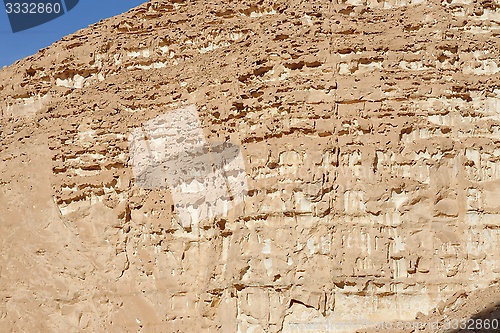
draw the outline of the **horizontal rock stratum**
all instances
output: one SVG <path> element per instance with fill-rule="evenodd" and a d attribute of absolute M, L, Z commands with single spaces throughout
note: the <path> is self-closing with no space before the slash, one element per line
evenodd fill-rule
<path fill-rule="evenodd" d="M 122 15 L 94 24 L 0 71 L 0 325 L 2 332 L 319 332 L 318 326 L 333 332 L 355 332 L 354 325 L 341 330 L 335 325 L 363 319 L 374 322 L 411 320 L 428 313 L 454 295 L 487 288 L 500 277 L 500 3 L 493 1 L 451 0 L 329 1 L 150 1 Z"/>

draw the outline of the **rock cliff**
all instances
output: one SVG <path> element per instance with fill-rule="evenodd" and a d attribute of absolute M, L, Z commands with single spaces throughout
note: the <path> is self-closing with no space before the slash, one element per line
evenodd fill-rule
<path fill-rule="evenodd" d="M 0 325 L 5 332 L 320 332 L 354 332 L 358 327 L 334 328 L 336 324 L 356 322 L 359 318 L 374 321 L 413 320 L 419 311 L 425 315 L 458 292 L 486 288 L 500 277 L 500 3 L 493 1 L 452 0 L 224 1 L 172 1 L 150 1 L 124 14 L 92 25 L 0 71 Z M 215 186 L 208 199 L 201 190 L 206 174 Z M 195 169 L 200 174 L 184 176 Z"/>

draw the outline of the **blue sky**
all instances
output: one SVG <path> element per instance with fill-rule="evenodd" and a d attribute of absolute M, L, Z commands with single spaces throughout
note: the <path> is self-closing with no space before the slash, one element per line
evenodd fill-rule
<path fill-rule="evenodd" d="M 18 60 L 35 53 L 40 49 L 49 45 L 67 35 L 75 32 L 80 29 L 97 22 L 102 19 L 108 18 L 122 13 L 147 1 L 148 0 L 80 0 L 74 9 L 62 16 L 39 26 L 21 32 L 13 33 L 10 26 L 3 1 L 0 1 L 0 68 L 13 63 Z M 32 1 L 23 0 L 18 2 L 30 2 Z"/>

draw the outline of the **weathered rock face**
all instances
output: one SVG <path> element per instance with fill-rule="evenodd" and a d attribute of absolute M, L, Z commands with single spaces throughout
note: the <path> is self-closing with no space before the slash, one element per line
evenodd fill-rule
<path fill-rule="evenodd" d="M 151 1 L 121 16 L 95 24 L 0 72 L 1 141 L 0 150 L 0 325 L 3 331 L 188 332 L 311 332 L 336 323 L 362 319 L 380 321 L 413 319 L 417 312 L 426 313 L 459 290 L 483 289 L 500 276 L 500 83 L 499 54 L 500 10 L 494 1 L 350 1 L 342 2 L 308 1 L 213 2 L 209 1 Z M 200 214 L 198 201 L 177 206 L 172 187 L 138 186 L 129 147 L 131 133 L 182 108 L 196 109 L 206 143 L 227 142 L 238 148 L 246 175 L 245 196 L 239 204 L 232 196 L 218 198 L 235 204 L 216 214 Z M 198 216 L 196 221 L 179 218 L 179 208 Z M 190 137 L 178 137 L 182 146 Z"/>

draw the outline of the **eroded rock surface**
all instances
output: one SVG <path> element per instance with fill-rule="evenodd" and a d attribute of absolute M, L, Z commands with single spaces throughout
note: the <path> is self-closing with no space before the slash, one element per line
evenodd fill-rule
<path fill-rule="evenodd" d="M 499 57 L 500 7 L 496 1 L 295 1 L 151 1 L 120 16 L 90 26 L 0 71 L 0 324 L 2 331 L 25 332 L 314 332 L 312 322 L 333 323 L 363 318 L 388 321 L 414 319 L 418 312 L 425 314 L 459 291 L 485 288 L 500 275 L 500 80 Z M 180 223 L 170 189 L 138 187 L 133 173 L 127 138 L 150 120 L 191 105 L 197 109 L 207 142 L 228 142 L 240 148 L 248 187 L 244 200 L 222 215 L 211 216 L 194 225 Z"/>

